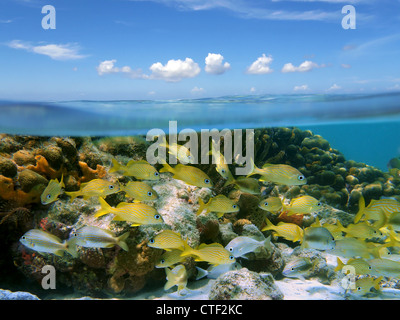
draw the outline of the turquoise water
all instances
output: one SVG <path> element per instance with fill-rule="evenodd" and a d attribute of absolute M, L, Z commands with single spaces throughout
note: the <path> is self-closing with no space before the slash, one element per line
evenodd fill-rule
<path fill-rule="evenodd" d="M 362 162 L 386 170 L 388 161 L 400 154 L 400 145 L 398 137 L 400 126 L 400 93 L 351 95 L 268 95 L 228 96 L 216 98 L 154 101 L 150 100 L 96 101 L 11 102 L 7 101 L 0 102 L 0 133 L 21 134 L 44 136 L 107 136 L 146 134 L 151 128 L 159 128 L 168 133 L 169 121 L 177 121 L 178 130 L 189 128 L 196 130 L 215 128 L 221 130 L 225 128 L 234 129 L 291 126 L 296 126 L 302 129 L 309 129 L 327 139 L 335 149 L 340 150 L 347 158 Z"/>

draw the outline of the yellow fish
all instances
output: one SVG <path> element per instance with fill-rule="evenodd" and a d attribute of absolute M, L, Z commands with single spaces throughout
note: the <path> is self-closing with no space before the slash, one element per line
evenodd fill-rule
<path fill-rule="evenodd" d="M 356 223 L 362 219 L 365 214 L 365 220 L 375 220 L 373 226 L 377 228 L 381 228 L 386 222 L 386 220 L 392 213 L 396 212 L 400 212 L 400 203 L 393 199 L 384 199 L 376 200 L 372 199 L 368 206 L 365 208 L 365 201 L 362 195 L 359 201 L 359 210 L 353 222 Z"/>
<path fill-rule="evenodd" d="M 212 156 L 216 165 L 216 169 L 219 174 L 225 179 L 227 180 L 227 184 L 228 183 L 235 180 L 231 173 L 225 158 L 220 152 L 220 151 L 215 148 L 213 143 L 211 143 L 211 149 L 210 154 L 212 154 Z"/>
<path fill-rule="evenodd" d="M 124 186 L 120 186 L 120 190 L 125 192 L 127 197 L 128 196 L 134 198 L 134 202 L 146 201 L 150 201 L 157 200 L 158 198 L 156 191 L 151 188 L 151 186 L 144 182 L 140 181 L 130 181 Z"/>
<path fill-rule="evenodd" d="M 316 199 L 310 196 L 306 195 L 296 198 L 291 200 L 290 204 L 288 206 L 284 206 L 284 210 L 288 210 L 287 214 L 288 216 L 296 214 L 310 214 L 320 209 L 321 207 L 321 203 Z"/>
<path fill-rule="evenodd" d="M 161 257 L 159 261 L 155 266 L 157 268 L 165 268 L 184 261 L 187 258 L 181 256 L 182 252 L 183 251 L 178 249 L 174 249 L 170 251 L 166 251 Z"/>
<path fill-rule="evenodd" d="M 268 197 L 268 198 L 261 200 L 259 204 L 259 208 L 272 213 L 278 213 L 282 210 L 283 206 L 282 201 L 279 197 Z"/>
<path fill-rule="evenodd" d="M 115 221 L 125 221 L 131 223 L 131 226 L 137 226 L 145 224 L 155 224 L 164 222 L 161 216 L 154 207 L 147 205 L 143 203 L 128 203 L 122 202 L 118 204 L 116 208 L 111 207 L 103 198 L 99 197 L 99 201 L 101 205 L 101 209 L 93 216 L 98 217 L 103 215 L 111 213 L 116 216 L 112 219 Z"/>
<path fill-rule="evenodd" d="M 361 239 L 365 239 L 382 236 L 382 234 L 379 230 L 374 228 L 366 223 L 366 222 L 348 225 L 346 228 L 341 225 L 339 221 L 337 221 L 337 224 L 341 230 L 341 231 L 346 233 L 346 237 L 352 237 Z"/>
<path fill-rule="evenodd" d="M 195 163 L 195 158 L 188 148 L 186 146 L 177 144 L 177 143 L 168 144 L 166 140 L 165 136 L 163 136 L 163 142 L 160 143 L 160 147 L 161 146 L 168 148 L 168 153 L 175 156 L 182 164 L 191 164 Z"/>
<path fill-rule="evenodd" d="M 400 232 L 400 212 L 395 212 L 389 215 L 386 225 L 388 227 L 389 227 L 397 232 Z"/>
<path fill-rule="evenodd" d="M 80 190 L 76 191 L 69 192 L 65 192 L 70 198 L 71 203 L 76 197 L 82 196 L 85 200 L 89 198 L 94 196 L 99 197 L 104 197 L 108 195 L 116 193 L 120 191 L 120 187 L 118 181 L 117 183 L 113 183 L 109 181 L 102 179 L 94 179 L 86 183 L 81 183 Z"/>
<path fill-rule="evenodd" d="M 172 269 L 167 268 L 165 269 L 167 282 L 164 287 L 165 292 L 166 291 L 175 286 L 179 287 L 178 288 L 177 290 L 179 295 L 181 290 L 185 289 L 187 285 L 188 278 L 186 269 L 184 265 L 179 265 Z"/>
<path fill-rule="evenodd" d="M 303 231 L 298 225 L 290 223 L 286 223 L 282 222 L 280 223 L 276 226 L 271 223 L 267 218 L 266 220 L 267 226 L 266 226 L 260 231 L 265 231 L 270 230 L 274 231 L 275 234 L 288 240 L 293 242 L 302 241 L 303 237 Z"/>
<path fill-rule="evenodd" d="M 62 188 L 65 188 L 65 185 L 63 181 L 63 174 L 60 181 L 60 182 L 56 179 L 52 179 L 47 186 L 41 195 L 41 202 L 44 206 L 45 205 L 49 204 L 57 200 L 60 194 L 61 194 Z"/>
<path fill-rule="evenodd" d="M 217 265 L 234 263 L 236 260 L 234 256 L 230 254 L 230 252 L 226 249 L 219 243 L 207 244 L 202 243 L 197 249 L 193 249 L 188 246 L 187 245 L 184 251 L 181 255 L 184 256 L 188 256 L 190 255 L 195 256 L 195 261 L 205 261 L 213 265 Z"/>
<path fill-rule="evenodd" d="M 185 241 L 182 239 L 180 234 L 176 232 L 169 230 L 164 230 L 153 238 L 149 240 L 148 245 L 150 247 L 162 249 L 169 251 L 173 249 L 177 249 L 183 251 L 187 245 Z"/>
<path fill-rule="evenodd" d="M 213 187 L 213 184 L 210 178 L 204 172 L 197 168 L 192 166 L 187 166 L 180 164 L 176 165 L 173 169 L 169 164 L 165 163 L 163 165 L 164 167 L 159 172 L 168 172 L 173 173 L 173 178 L 185 182 L 185 183 L 193 186 L 209 188 Z"/>
<path fill-rule="evenodd" d="M 307 180 L 303 174 L 295 168 L 288 165 L 282 164 L 265 164 L 261 169 L 255 166 L 254 162 L 251 158 L 252 167 L 252 171 L 247 177 L 251 176 L 256 174 L 261 175 L 260 181 L 266 182 L 270 182 L 283 185 L 303 185 L 307 183 Z"/>
<path fill-rule="evenodd" d="M 233 184 L 235 188 L 239 189 L 240 191 L 244 193 L 255 194 L 260 194 L 260 187 L 257 179 L 252 178 L 240 177 L 239 178 L 231 180 L 227 180 L 227 181 L 224 185 L 224 187 Z"/>
<path fill-rule="evenodd" d="M 382 281 L 383 277 L 382 276 L 376 279 L 370 277 L 366 277 L 361 279 L 356 280 L 355 286 L 356 288 L 352 290 L 355 294 L 363 296 L 369 293 L 371 293 L 371 289 L 375 289 L 377 292 L 380 288 L 380 287 L 379 283 Z"/>
<path fill-rule="evenodd" d="M 117 160 L 113 159 L 112 160 L 113 167 L 108 171 L 111 173 L 118 171 L 122 171 L 123 175 L 128 176 L 132 176 L 139 180 L 160 180 L 159 172 L 151 165 L 145 160 L 138 160 L 140 161 L 130 160 L 126 166 L 121 165 Z"/>
<path fill-rule="evenodd" d="M 238 212 L 240 210 L 238 205 L 233 201 L 225 196 L 220 194 L 215 197 L 211 198 L 206 205 L 200 197 L 199 200 L 199 204 L 200 204 L 199 208 L 197 212 L 197 215 L 201 214 L 205 209 L 207 213 L 212 212 L 216 212 L 219 218 L 223 216 L 225 212 L 226 213 Z"/>
<path fill-rule="evenodd" d="M 130 233 L 129 231 L 118 237 L 115 236 L 111 231 L 103 229 L 93 226 L 84 226 L 76 231 L 73 235 L 74 240 L 77 245 L 85 247 L 98 248 L 109 248 L 113 247 L 117 245 L 123 249 L 123 250 L 128 251 L 129 249 L 125 241 L 128 237 Z"/>
<path fill-rule="evenodd" d="M 346 264 L 343 263 L 339 257 L 337 257 L 337 267 L 333 270 L 336 272 L 341 271 L 346 266 L 350 266 L 354 267 L 355 273 L 358 275 L 365 275 L 370 273 L 372 269 L 372 268 L 368 263 L 367 261 L 361 258 L 353 259 L 349 259 Z"/>
<path fill-rule="evenodd" d="M 57 255 L 62 257 L 65 251 L 72 255 L 73 257 L 77 257 L 77 253 L 75 244 L 71 240 L 65 241 L 61 241 L 61 239 L 49 233 L 39 229 L 32 229 L 27 232 L 19 239 L 22 244 L 30 249 L 40 253 L 49 253 Z"/>

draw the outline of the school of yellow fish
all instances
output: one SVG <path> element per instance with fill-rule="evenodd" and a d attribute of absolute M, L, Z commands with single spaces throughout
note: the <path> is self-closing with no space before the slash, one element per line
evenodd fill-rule
<path fill-rule="evenodd" d="M 296 224 L 281 222 L 275 225 L 267 218 L 262 231 L 295 243 L 299 242 L 302 248 L 311 248 L 329 253 L 337 256 L 336 272 L 342 272 L 345 266 L 354 268 L 357 276 L 364 276 L 357 279 L 354 294 L 367 295 L 374 291 L 379 293 L 381 281 L 385 278 L 400 278 L 400 212 L 400 203 L 393 199 L 372 200 L 366 207 L 362 195 L 359 202 L 359 210 L 354 219 L 354 223 L 345 227 L 338 221 L 334 224 L 320 224 L 317 213 L 323 205 L 316 199 L 306 194 L 290 200 L 289 205 L 282 197 L 270 197 L 260 200 L 259 208 L 276 215 L 284 213 L 288 216 L 295 215 L 314 215 L 315 221 L 310 227 L 303 228 Z M 185 147 L 177 145 L 170 145 L 164 140 L 164 144 L 182 163 L 172 167 L 165 162 L 159 172 L 145 160 L 130 161 L 124 166 L 114 159 L 108 173 L 120 172 L 125 176 L 135 178 L 124 185 L 104 179 L 94 179 L 86 183 L 82 183 L 78 191 L 64 192 L 73 202 L 76 197 L 90 198 L 97 197 L 101 208 L 93 215 L 98 218 L 112 213 L 114 221 L 124 221 L 134 228 L 141 225 L 164 223 L 163 218 L 150 203 L 159 199 L 156 191 L 144 181 L 148 180 L 156 181 L 160 180 L 160 173 L 171 173 L 173 178 L 192 186 L 209 188 L 213 188 L 213 183 L 206 173 L 195 167 L 186 164 L 192 162 L 193 157 Z M 188 279 L 186 269 L 182 263 L 188 257 L 193 257 L 195 261 L 206 261 L 217 271 L 218 266 L 227 271 L 233 266 L 237 259 L 260 246 L 267 246 L 270 240 L 260 242 L 248 237 L 238 237 L 225 247 L 218 243 L 207 244 L 203 243 L 195 248 L 190 247 L 187 242 L 178 232 L 167 229 L 148 239 L 148 246 L 165 251 L 155 267 L 165 268 L 167 281 L 165 291 L 177 285 L 178 292 L 187 288 Z M 69 239 L 64 241 L 45 231 L 38 229 L 33 229 L 24 234 L 20 240 L 23 245 L 40 253 L 49 253 L 61 256 L 66 252 L 77 258 L 79 246 L 97 248 L 110 248 L 116 245 L 127 251 L 129 250 L 126 240 L 129 236 L 129 232 L 116 237 L 111 231 L 92 226 L 85 226 L 72 233 Z M 247 177 L 234 178 L 223 155 L 213 147 L 210 153 L 215 161 L 217 171 L 226 182 L 224 186 L 232 184 L 243 193 L 260 194 L 260 184 L 271 183 L 290 186 L 307 184 L 307 178 L 295 168 L 284 164 L 265 164 L 262 168 L 258 168 L 251 159 L 251 171 Z M 226 196 L 220 194 L 213 197 L 206 203 L 200 198 L 198 208 L 194 215 L 214 213 L 220 218 L 226 213 L 240 212 L 239 206 Z M 314 264 L 307 258 L 299 258 L 286 266 L 282 274 L 287 277 L 304 278 L 313 270 Z M 48 205 L 58 200 L 65 187 L 62 176 L 60 180 L 52 179 L 40 197 L 43 205 Z M 133 202 L 121 202 L 114 208 L 106 202 L 105 197 L 121 191 Z"/>

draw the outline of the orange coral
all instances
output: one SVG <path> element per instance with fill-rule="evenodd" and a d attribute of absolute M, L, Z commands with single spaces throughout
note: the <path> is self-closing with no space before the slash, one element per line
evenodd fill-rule
<path fill-rule="evenodd" d="M 27 193 L 19 189 L 15 189 L 14 183 L 12 179 L 0 175 L 0 196 L 3 200 L 12 201 L 14 202 L 16 206 L 20 206 L 22 207 L 27 204 L 34 203 L 38 203 L 40 200 L 40 196 L 43 190 L 38 188 L 34 188 L 29 192 Z"/>
<path fill-rule="evenodd" d="M 303 222 L 303 215 L 301 214 L 296 214 L 288 216 L 287 213 L 287 211 L 282 211 L 280 215 L 278 216 L 277 221 L 280 222 L 292 223 L 296 224 L 301 227 Z"/>
<path fill-rule="evenodd" d="M 105 167 L 98 164 L 95 170 L 89 167 L 87 163 L 80 161 L 79 160 L 79 165 L 82 171 L 83 175 L 80 179 L 80 182 L 87 182 L 94 179 L 99 179 L 103 178 L 106 174 L 106 170 Z"/>
<path fill-rule="evenodd" d="M 36 155 L 35 157 L 36 161 L 36 165 L 28 165 L 26 168 L 34 171 L 45 176 L 50 178 L 51 179 L 59 178 L 63 172 L 63 168 L 58 169 L 60 170 L 55 170 L 51 168 L 48 162 L 44 156 L 40 155 Z"/>

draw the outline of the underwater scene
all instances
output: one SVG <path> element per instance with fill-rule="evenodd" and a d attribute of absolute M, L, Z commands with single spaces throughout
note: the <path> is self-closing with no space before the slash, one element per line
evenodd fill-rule
<path fill-rule="evenodd" d="M 400 300 L 400 82 L 398 58 L 400 53 L 400 1 L 357 0 L 221 0 L 101 0 L 93 1 L 1 0 L 0 11 L 0 300 L 54 300 L 149 301 L 163 305 L 162 309 L 147 309 L 157 315 L 194 315 L 195 299 L 202 303 L 196 314 L 221 314 L 221 299 L 232 307 L 228 312 L 247 314 L 243 300 Z M 193 309 L 168 309 L 167 300 Z"/>
<path fill-rule="evenodd" d="M 86 297 L 101 299 L 181 299 L 222 300 L 273 299 L 391 299 L 400 297 L 399 280 L 400 272 L 400 161 L 395 151 L 399 152 L 398 132 L 399 128 L 400 94 L 377 96 L 326 97 L 288 96 L 283 103 L 280 97 L 226 97 L 214 100 L 159 102 L 107 102 L 107 111 L 95 113 L 88 110 L 101 110 L 105 102 L 84 101 L 46 105 L 2 103 L 1 108 L 12 110 L 24 108 L 50 110 L 49 116 L 42 110 L 42 118 L 31 123 L 32 128 L 21 126 L 28 119 L 17 120 L 11 112 L 3 112 L 2 130 L 14 132 L 1 134 L 0 187 L 1 287 L 17 294 L 43 299 L 68 299 Z M 249 130 L 246 122 L 233 124 L 197 119 L 200 131 L 185 129 L 187 119 L 180 109 L 218 109 L 221 114 L 229 112 L 239 118 L 259 111 L 260 121 L 270 118 L 270 107 L 278 118 L 279 104 L 283 116 L 294 106 L 298 109 L 307 108 L 310 121 L 297 119 L 296 126 L 259 126 Z M 348 124 L 354 129 L 357 140 L 368 139 L 371 164 L 353 160 L 317 132 L 332 132 L 338 143 L 356 152 L 362 148 L 351 140 L 339 142 Z M 170 121 L 157 130 L 147 127 L 135 110 L 153 104 L 167 110 Z M 322 122 L 318 109 L 334 101 L 336 110 L 352 105 L 359 114 L 350 124 L 329 116 L 328 106 Z M 46 135 L 53 130 L 68 130 L 64 128 L 53 129 L 52 119 L 68 120 L 63 114 L 89 124 L 70 129 L 68 135 Z M 366 122 L 370 131 L 379 136 L 377 129 L 382 125 L 393 129 L 381 136 L 379 145 L 373 145 L 362 129 Z M 139 134 L 115 135 L 115 130 L 122 128 L 129 132 L 129 114 L 133 117 L 131 130 Z M 123 118 L 111 117 L 122 104 L 126 107 Z M 379 158 L 394 147 L 393 158 Z M 370 116 L 374 104 L 383 114 Z M 84 129 L 90 132 L 99 129 L 98 135 L 82 135 Z M 380 160 L 386 161 L 385 166 L 380 167 Z M 231 109 L 241 105 L 246 108 Z"/>

